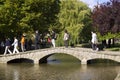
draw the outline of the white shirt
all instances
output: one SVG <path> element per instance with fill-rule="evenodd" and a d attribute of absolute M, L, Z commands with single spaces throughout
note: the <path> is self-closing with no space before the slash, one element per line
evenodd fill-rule
<path fill-rule="evenodd" d="M 66 33 L 65 32 L 63 40 L 68 40 L 68 34 Z"/>
<path fill-rule="evenodd" d="M 14 41 L 12 45 L 14 45 L 14 47 L 18 46 L 18 40 L 16 39 L 14 39 Z"/>
<path fill-rule="evenodd" d="M 92 38 L 91 42 L 96 44 L 98 42 L 96 33 L 92 33 Z"/>

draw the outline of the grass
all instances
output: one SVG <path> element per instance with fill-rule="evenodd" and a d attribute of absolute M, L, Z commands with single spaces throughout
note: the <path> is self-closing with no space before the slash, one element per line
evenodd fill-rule
<path fill-rule="evenodd" d="M 118 48 L 108 48 L 105 50 L 114 51 L 120 51 L 120 47 Z"/>
<path fill-rule="evenodd" d="M 115 45 L 109 48 L 106 48 L 106 50 L 113 51 L 120 51 L 120 43 L 116 43 Z"/>
<path fill-rule="evenodd" d="M 112 51 L 120 51 L 120 43 L 116 43 L 115 45 L 110 47 L 111 48 L 105 48 L 104 50 Z M 78 47 L 91 48 L 91 44 L 89 43 L 85 43 L 77 45 L 77 47 Z M 103 49 L 101 44 L 98 45 L 98 46 L 100 50 L 103 50 Z"/>

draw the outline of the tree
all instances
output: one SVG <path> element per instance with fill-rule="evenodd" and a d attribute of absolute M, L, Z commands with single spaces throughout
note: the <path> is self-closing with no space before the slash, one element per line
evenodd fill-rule
<path fill-rule="evenodd" d="M 59 37 L 58 41 L 57 39 L 58 45 L 62 45 L 63 43 L 64 42 L 60 40 L 63 40 L 63 34 L 65 29 L 67 29 L 70 35 L 71 39 L 70 38 L 70 43 L 68 44 L 79 44 L 81 40 L 82 41 L 86 41 L 87 42 L 90 38 L 90 33 L 91 29 L 90 31 L 91 27 L 90 29 L 91 23 L 91 12 L 90 8 L 88 8 L 86 4 L 80 1 L 76 0 L 72 1 L 74 0 L 61 0 L 60 9 L 60 13 L 58 14 L 60 25 L 61 23 L 60 27 L 62 31 L 59 36 L 58 39 Z"/>
<path fill-rule="evenodd" d="M 15 0 L 17 1 L 11 0 L 2 0 L 0 3 L 1 3 L 0 6 L 0 32 L 5 36 L 12 36 L 13 34 L 17 35 L 20 31 L 21 29 L 18 25 L 19 22 L 22 17 L 20 16 L 22 16 L 20 12 L 20 8 L 23 0 Z"/>
<path fill-rule="evenodd" d="M 51 25 L 53 25 L 57 23 L 58 23 L 58 19 L 57 15 L 59 12 L 60 6 L 59 5 L 60 1 L 58 0 L 31 0 L 31 3 L 27 5 L 31 6 L 30 7 L 30 9 L 25 12 L 27 13 L 26 17 L 30 18 L 29 21 L 29 26 L 30 24 L 34 31 L 35 29 L 40 30 L 40 32 L 44 32 L 48 30 Z"/>
<path fill-rule="evenodd" d="M 118 0 L 110 0 L 109 2 L 101 4 L 99 4 L 93 9 L 92 18 L 93 22 L 93 26 L 100 34 L 100 39 L 103 40 L 120 37 L 120 8 L 119 10 L 120 5 L 120 1 Z"/>
<path fill-rule="evenodd" d="M 12 36 L 17 36 L 25 32 L 37 30 L 41 30 L 39 31 L 42 32 L 46 30 L 51 26 L 49 25 L 52 25 L 56 23 L 58 23 L 57 16 L 57 15 L 59 11 L 59 0 L 0 0 L 0 33 L 4 35 L 5 36 L 14 37 Z"/>

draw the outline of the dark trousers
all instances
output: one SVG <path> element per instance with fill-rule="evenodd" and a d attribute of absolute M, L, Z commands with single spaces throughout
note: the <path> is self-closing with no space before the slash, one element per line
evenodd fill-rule
<path fill-rule="evenodd" d="M 65 40 L 64 43 L 64 44 L 67 49 L 68 45 L 68 40 Z"/>
<path fill-rule="evenodd" d="M 95 50 L 97 49 L 97 44 L 93 44 L 92 42 L 92 49 Z"/>
<path fill-rule="evenodd" d="M 40 49 L 40 44 L 39 43 L 35 43 L 35 49 Z"/>

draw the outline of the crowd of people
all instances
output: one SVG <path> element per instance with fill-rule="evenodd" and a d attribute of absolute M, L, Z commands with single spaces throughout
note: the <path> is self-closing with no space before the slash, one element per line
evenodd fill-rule
<path fill-rule="evenodd" d="M 14 37 L 13 43 L 10 38 L 6 38 L 5 41 L 1 41 L 0 44 L 1 42 L 0 47 L 0 51 L 1 51 L 0 53 L 4 53 L 5 56 L 8 52 L 11 54 L 19 53 L 20 52 L 24 52 L 28 50 L 38 49 L 42 48 L 51 47 L 55 48 L 56 46 L 55 40 L 57 39 L 57 35 L 55 31 L 54 33 L 53 29 L 52 31 L 45 34 L 46 35 L 39 34 L 39 32 L 37 29 L 35 32 L 34 42 L 32 39 L 27 40 L 26 37 L 26 36 L 24 33 L 18 41 L 17 37 Z M 91 41 L 92 45 L 92 49 L 95 50 L 97 50 L 98 52 L 99 48 L 97 46 L 98 41 L 97 36 L 95 32 L 91 32 L 92 36 L 90 37 L 92 37 Z M 67 30 L 66 31 L 65 29 L 63 38 L 64 44 L 64 46 L 67 48 L 69 45 L 68 46 L 69 42 L 70 36 Z M 12 50 L 14 51 L 11 51 Z"/>
<path fill-rule="evenodd" d="M 44 34 L 40 34 L 38 30 L 36 30 L 34 36 L 35 34 L 34 39 L 35 40 L 29 39 L 29 40 L 25 37 L 28 37 L 24 34 L 22 34 L 21 38 L 14 37 L 14 40 L 9 39 L 11 38 L 6 38 L 5 41 L 0 41 L 0 53 L 4 53 L 4 55 L 8 54 L 6 53 L 13 54 L 21 52 L 24 52 L 28 50 L 34 50 L 42 48 L 51 47 L 55 48 L 56 47 L 56 43 L 55 42 L 57 38 L 57 36 L 56 32 L 52 30 L 51 32 L 48 32 Z M 67 30 L 65 30 L 64 36 L 63 38 L 65 46 L 66 47 L 68 47 L 68 40 L 69 36 Z"/>

